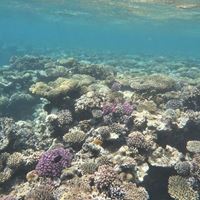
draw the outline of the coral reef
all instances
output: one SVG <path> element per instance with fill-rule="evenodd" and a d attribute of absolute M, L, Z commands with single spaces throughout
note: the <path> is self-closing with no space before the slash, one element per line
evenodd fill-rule
<path fill-rule="evenodd" d="M 54 58 L 26 55 L 19 57 L 12 57 L 8 66 L 0 68 L 0 196 L 1 200 L 14 199 L 37 200 L 41 199 L 52 200 L 130 200 L 169 199 L 169 196 L 175 199 L 199 199 L 200 184 L 200 142 L 199 138 L 200 122 L 200 89 L 199 79 L 200 73 L 198 61 L 192 62 L 195 67 L 191 67 L 191 61 L 187 60 L 182 61 L 178 60 L 148 56 L 129 56 L 125 58 L 109 56 L 104 59 L 93 57 L 83 60 L 84 56 L 75 58 L 63 56 Z M 158 191 L 163 191 L 161 195 Z"/>

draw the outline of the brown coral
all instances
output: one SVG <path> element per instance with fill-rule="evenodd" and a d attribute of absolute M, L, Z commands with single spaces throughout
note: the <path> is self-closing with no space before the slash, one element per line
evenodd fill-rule
<path fill-rule="evenodd" d="M 17 169 L 23 165 L 24 161 L 24 159 L 23 154 L 19 153 L 20 152 L 16 152 L 12 154 L 8 157 L 7 164 L 7 166 L 11 168 L 12 169 Z"/>
<path fill-rule="evenodd" d="M 76 90 L 78 85 L 78 81 L 73 79 L 59 78 L 54 81 L 47 84 L 42 82 L 38 82 L 30 87 L 30 89 L 29 89 L 32 93 L 48 99 L 53 99 L 58 97 L 62 97 L 68 94 L 70 91 L 75 90 Z"/>
<path fill-rule="evenodd" d="M 112 167 L 108 165 L 102 165 L 101 167 L 100 165 L 97 172 L 95 172 L 94 180 L 95 184 L 99 191 L 108 190 L 111 185 L 115 183 L 114 182 L 118 180 L 118 174 L 114 171 L 113 167 Z"/>
<path fill-rule="evenodd" d="M 83 131 L 79 130 L 71 130 L 71 131 L 67 133 L 63 136 L 63 140 L 67 143 L 73 145 L 71 146 L 75 145 L 79 145 L 78 146 L 82 144 L 84 141 L 86 137 L 86 135 Z"/>
<path fill-rule="evenodd" d="M 30 190 L 28 194 L 26 195 L 25 200 L 55 200 L 54 196 L 53 195 L 53 187 L 47 184 L 48 185 L 42 185 L 36 186 Z"/>
<path fill-rule="evenodd" d="M 137 187 L 137 185 L 132 183 L 126 183 L 123 188 L 124 188 L 125 194 L 124 200 L 145 200 L 149 199 L 149 196 L 146 190 L 144 189 L 146 188 L 141 187 Z"/>
<path fill-rule="evenodd" d="M 184 178 L 180 176 L 171 176 L 168 181 L 168 191 L 170 195 L 170 196 L 178 200 L 198 200 L 199 198 L 198 192 L 194 190 L 193 189 L 188 183 L 186 178 Z"/>
<path fill-rule="evenodd" d="M 133 132 L 128 135 L 127 140 L 127 145 L 131 148 L 135 148 L 148 151 L 148 149 L 149 151 L 152 145 L 153 145 L 152 142 L 153 141 L 147 141 L 144 135 L 141 133 L 137 131 L 135 132 Z"/>

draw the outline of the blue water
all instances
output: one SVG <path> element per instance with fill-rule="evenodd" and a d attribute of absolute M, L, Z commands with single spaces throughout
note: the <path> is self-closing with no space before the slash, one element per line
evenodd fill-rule
<path fill-rule="evenodd" d="M 108 52 L 119 54 L 136 54 L 169 55 L 189 57 L 199 57 L 200 47 L 200 7 L 198 1 L 190 1 L 189 4 L 182 4 L 188 6 L 188 9 L 178 8 L 182 5 L 179 0 L 175 3 L 148 3 L 136 3 L 139 1 L 127 0 L 122 1 L 104 0 L 97 1 L 93 0 L 75 0 L 41 1 L 37 0 L 33 1 L 17 0 L 1 0 L 0 7 L 0 63 L 4 64 L 8 62 L 10 56 L 17 54 L 57 54 L 60 52 L 66 52 L 75 51 L 103 53 Z"/>

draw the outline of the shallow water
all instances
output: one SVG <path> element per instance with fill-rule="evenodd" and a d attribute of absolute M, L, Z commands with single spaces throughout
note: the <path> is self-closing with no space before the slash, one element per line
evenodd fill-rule
<path fill-rule="evenodd" d="M 132 0 L 116 1 L 111 0 L 107 1 L 103 0 L 97 1 L 87 0 L 83 1 L 79 0 L 72 1 L 68 0 L 52 1 L 32 1 L 2 0 L 0 7 L 0 24 L 1 30 L 0 34 L 1 58 L 1 63 L 6 63 L 9 57 L 14 54 L 33 53 L 43 52 L 44 54 L 54 52 L 71 51 L 96 52 L 100 53 L 104 52 L 108 52 L 124 54 L 141 54 L 166 55 L 189 56 L 198 57 L 200 48 L 200 26 L 199 22 L 200 16 L 200 6 L 198 1 L 175 1 L 146 1 L 149 2 Z"/>
<path fill-rule="evenodd" d="M 27 0 L 1 0 L 0 5 L 0 200 L 89 200 L 156 200 L 191 199 L 198 200 L 200 196 L 200 69 L 200 0 Z"/>

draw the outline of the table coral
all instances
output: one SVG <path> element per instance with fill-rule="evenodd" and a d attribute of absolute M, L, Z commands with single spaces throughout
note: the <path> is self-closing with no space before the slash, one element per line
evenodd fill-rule
<path fill-rule="evenodd" d="M 38 82 L 30 87 L 30 90 L 32 93 L 42 97 L 44 97 L 51 100 L 52 99 L 56 99 L 56 98 L 65 96 L 69 94 L 69 92 L 74 91 L 72 90 L 77 90 L 78 82 L 77 80 L 72 79 L 60 78 L 59 78 L 54 81 L 47 84 L 43 82 Z"/>

